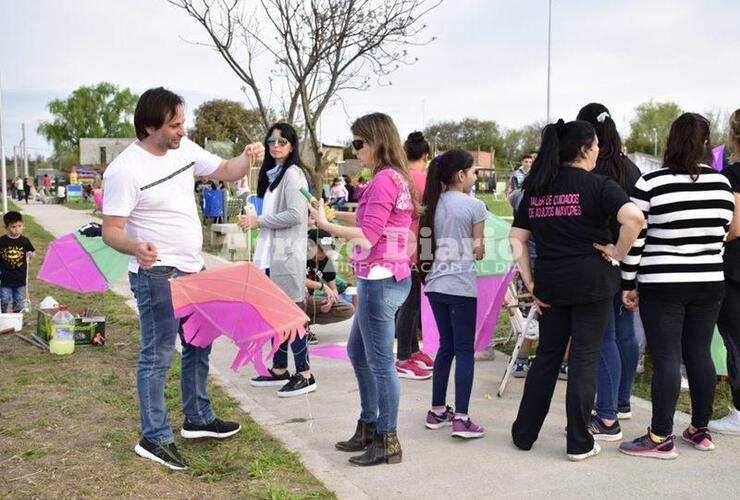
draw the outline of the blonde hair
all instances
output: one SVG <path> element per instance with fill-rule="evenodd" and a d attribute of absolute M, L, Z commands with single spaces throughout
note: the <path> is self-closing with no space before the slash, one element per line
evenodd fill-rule
<path fill-rule="evenodd" d="M 740 162 L 740 109 L 736 109 L 730 117 L 730 129 L 734 137 L 734 143 L 732 144 L 734 152 L 733 153 L 733 160 L 736 162 Z"/>
<path fill-rule="evenodd" d="M 383 113 L 377 112 L 365 115 L 355 120 L 350 128 L 353 134 L 363 139 L 376 147 L 376 164 L 373 168 L 372 173 L 374 175 L 383 169 L 389 167 L 400 173 L 407 182 L 412 198 L 416 213 L 421 213 L 420 200 L 413 181 L 408 171 L 406 154 L 403 148 L 399 133 L 391 117 Z"/>

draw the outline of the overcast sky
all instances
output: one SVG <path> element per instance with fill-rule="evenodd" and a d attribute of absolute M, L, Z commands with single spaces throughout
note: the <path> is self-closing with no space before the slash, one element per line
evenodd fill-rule
<path fill-rule="evenodd" d="M 78 87 L 106 80 L 139 93 L 150 87 L 164 85 L 186 97 L 191 127 L 193 110 L 203 101 L 217 97 L 244 100 L 240 83 L 217 53 L 181 40 L 205 41 L 205 31 L 182 11 L 161 0 L 0 0 L 0 73 L 2 77 L 6 152 L 20 141 L 21 122 L 27 123 L 30 154 L 50 154 L 52 148 L 34 131 L 40 122 L 49 118 L 45 105 L 53 98 L 64 97 Z M 595 100 L 607 104 L 624 133 L 637 105 L 649 99 L 675 101 L 686 111 L 733 110 L 740 107 L 740 39 L 738 28 L 740 1 L 734 0 L 553 0 L 552 59 L 552 117 L 574 118 L 581 105 Z M 374 110 L 391 114 L 403 135 L 433 121 L 461 119 L 468 116 L 494 120 L 504 127 L 518 127 L 546 117 L 547 0 L 447 0 L 426 19 L 429 34 L 438 37 L 431 45 L 411 49 L 420 61 L 393 74 L 391 87 L 373 86 L 369 91 L 343 93 L 343 103 L 328 110 L 322 119 L 323 142 L 335 142 L 349 138 L 348 125 L 355 117 Z"/>

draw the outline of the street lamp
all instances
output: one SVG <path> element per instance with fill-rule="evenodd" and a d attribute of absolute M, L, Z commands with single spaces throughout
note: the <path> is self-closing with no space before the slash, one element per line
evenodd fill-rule
<path fill-rule="evenodd" d="M 657 130 L 654 126 L 652 129 L 653 140 L 654 144 L 654 156 L 657 157 L 658 155 L 658 137 Z"/>
<path fill-rule="evenodd" d="M 548 39 L 547 46 L 548 50 L 547 59 L 547 109 L 546 116 L 547 114 L 546 123 L 549 124 L 550 122 L 550 91 L 551 69 L 551 28 L 552 6 L 552 0 L 548 0 Z"/>

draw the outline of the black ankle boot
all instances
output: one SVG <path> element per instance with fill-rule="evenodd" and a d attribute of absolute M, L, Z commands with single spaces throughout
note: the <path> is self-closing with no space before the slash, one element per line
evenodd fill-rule
<path fill-rule="evenodd" d="M 376 432 L 373 437 L 373 441 L 365 452 L 365 453 L 359 456 L 352 457 L 348 460 L 353 464 L 361 466 L 367 466 L 379 464 L 383 462 L 390 464 L 396 464 L 401 462 L 402 458 L 402 450 L 396 432 L 382 433 Z"/>
<path fill-rule="evenodd" d="M 339 450 L 349 452 L 355 452 L 364 450 L 372 441 L 376 428 L 376 422 L 368 423 L 358 420 L 356 429 L 354 435 L 349 440 L 337 442 L 334 446 Z"/>

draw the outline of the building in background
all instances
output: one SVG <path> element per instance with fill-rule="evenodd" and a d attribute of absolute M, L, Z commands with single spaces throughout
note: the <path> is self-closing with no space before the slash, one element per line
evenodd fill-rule
<path fill-rule="evenodd" d="M 137 139 L 134 138 L 80 138 L 80 156 L 79 165 L 88 167 L 93 166 L 102 167 L 106 166 L 110 163 L 127 147 Z"/>

